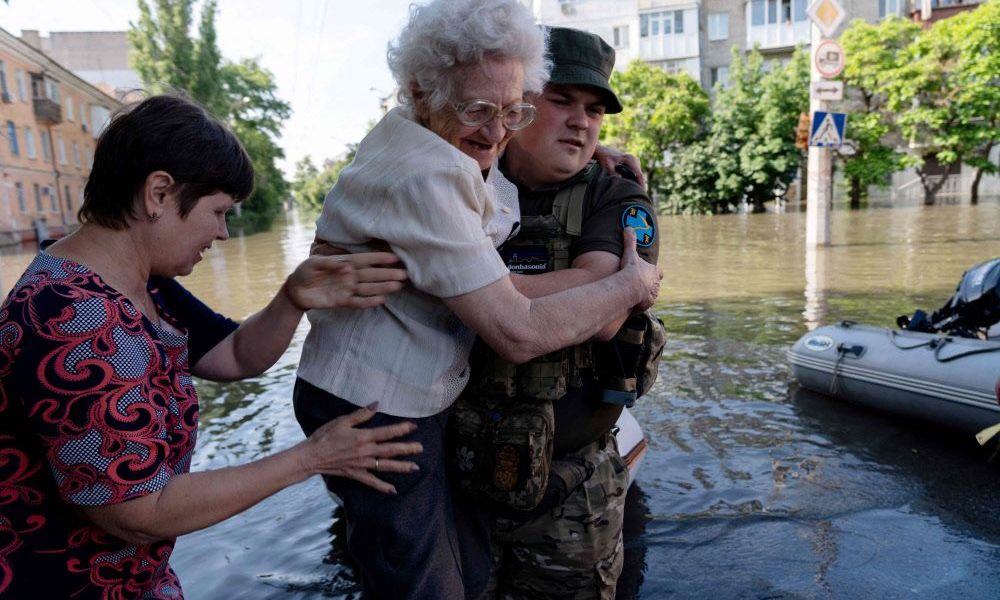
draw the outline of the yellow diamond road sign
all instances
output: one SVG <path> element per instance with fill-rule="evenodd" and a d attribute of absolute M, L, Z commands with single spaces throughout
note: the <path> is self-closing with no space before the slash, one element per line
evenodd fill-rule
<path fill-rule="evenodd" d="M 807 13 L 810 18 L 819 28 L 825 37 L 831 37 L 846 17 L 846 12 L 837 0 L 817 0 L 810 5 Z"/>

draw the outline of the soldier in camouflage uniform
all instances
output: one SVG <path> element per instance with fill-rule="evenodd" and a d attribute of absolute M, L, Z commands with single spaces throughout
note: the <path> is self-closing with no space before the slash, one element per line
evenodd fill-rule
<path fill-rule="evenodd" d="M 597 342 L 550 353 L 522 366 L 503 362 L 482 343 L 473 351 L 471 381 L 464 394 L 492 395 L 498 389 L 512 401 L 551 402 L 554 414 L 554 444 L 546 499 L 531 513 L 498 510 L 493 519 L 494 566 L 489 593 L 501 598 L 613 598 L 623 559 L 622 524 L 628 473 L 611 432 L 623 406 L 609 401 L 597 374 L 603 355 Z M 633 181 L 608 175 L 591 162 L 604 114 L 621 112 L 621 106 L 608 81 L 614 62 L 614 50 L 595 35 L 567 28 L 551 28 L 550 51 L 554 65 L 550 81 L 541 95 L 532 100 L 539 113 L 534 123 L 513 139 L 501 161 L 501 171 L 519 187 L 522 232 L 500 250 L 518 288 L 532 298 L 600 278 L 616 269 L 623 251 L 622 232 L 625 225 L 635 228 L 640 256 L 655 264 L 658 250 L 654 210 L 644 190 Z M 620 314 L 612 315 L 600 339 L 612 339 L 632 307 L 621 307 Z M 503 461 L 497 460 L 493 478 L 503 483 Z"/>

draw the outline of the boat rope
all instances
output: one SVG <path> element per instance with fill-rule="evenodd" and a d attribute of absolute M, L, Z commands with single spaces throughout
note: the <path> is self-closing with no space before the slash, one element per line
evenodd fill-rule
<path fill-rule="evenodd" d="M 905 346 L 898 343 L 897 338 L 900 332 L 890 329 L 887 332 L 891 344 L 895 347 L 902 350 L 910 350 L 923 347 L 928 347 L 933 350 L 935 359 L 939 362 L 944 363 L 961 358 L 983 353 L 996 352 L 1000 351 L 1000 346 L 995 346 L 984 348 L 975 348 L 946 357 L 941 356 L 942 349 L 954 340 L 949 337 L 937 337 L 911 345 Z M 960 338 L 963 339 L 972 339 L 970 338 Z"/>
<path fill-rule="evenodd" d="M 934 339 L 925 341 L 912 345 L 906 346 L 900 345 L 897 341 L 898 332 L 889 328 L 887 331 L 889 338 L 891 344 L 897 348 L 903 350 L 910 350 L 931 345 L 934 341 Z"/>
<path fill-rule="evenodd" d="M 942 350 L 951 340 L 948 338 L 941 338 L 937 344 L 933 345 L 935 359 L 942 363 L 949 362 L 956 359 L 984 353 L 1000 351 L 1000 345 L 987 348 L 976 348 L 950 356 L 941 358 L 940 354 Z"/>

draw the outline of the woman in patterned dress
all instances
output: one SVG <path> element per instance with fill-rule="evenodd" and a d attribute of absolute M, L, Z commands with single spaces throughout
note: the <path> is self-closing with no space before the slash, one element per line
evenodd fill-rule
<path fill-rule="evenodd" d="M 414 429 L 410 422 L 376 428 L 356 427 L 372 417 L 374 406 L 334 420 L 294 447 L 245 465 L 191 474 L 189 470 L 197 432 L 198 401 L 191 375 L 223 382 L 257 375 L 273 364 L 286 348 L 304 311 L 311 308 L 368 308 L 399 289 L 406 276 L 391 253 L 372 253 L 341 257 L 311 257 L 297 267 L 268 306 L 239 324 L 211 311 L 172 278 L 189 273 L 214 241 L 228 239 L 225 213 L 253 190 L 253 167 L 236 137 L 191 101 L 176 97 L 152 97 L 116 117 L 99 139 L 81 213 L 82 228 L 39 253 L 0 308 L 0 597 L 75 598 L 181 598 L 182 590 L 168 562 L 176 536 L 215 524 L 316 473 L 350 478 L 388 494 L 396 491 L 375 472 L 409 473 L 417 466 L 398 457 L 421 452 L 419 443 L 398 441 Z"/>

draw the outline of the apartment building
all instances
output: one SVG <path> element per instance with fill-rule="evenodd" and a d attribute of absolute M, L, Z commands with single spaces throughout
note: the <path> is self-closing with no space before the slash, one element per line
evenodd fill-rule
<path fill-rule="evenodd" d="M 707 89 L 727 80 L 734 46 L 742 53 L 756 46 L 768 60 L 787 60 L 797 46 L 810 45 L 811 24 L 807 15 L 808 6 L 815 0 L 524 0 L 540 23 L 579 28 L 598 34 L 616 49 L 618 57 L 616 67 L 622 69 L 633 59 L 638 58 L 672 72 L 686 71 Z M 892 16 L 910 17 L 918 21 L 928 23 L 974 7 L 985 0 L 839 0 L 849 20 L 858 19 L 874 22 Z"/>
<path fill-rule="evenodd" d="M 84 187 L 92 163 L 96 139 L 119 103 L 19 37 L 0 28 L 0 128 L 3 138 L 0 142 L 0 244 L 32 240 L 42 233 L 62 234 L 78 224 L 76 214 L 82 201 Z"/>
<path fill-rule="evenodd" d="M 78 76 L 119 100 L 125 102 L 140 98 L 138 92 L 143 86 L 140 76 L 128 64 L 128 42 L 126 31 L 76 31 L 50 32 L 49 36 L 41 36 L 37 30 L 23 30 L 21 36 L 23 40 Z"/>

